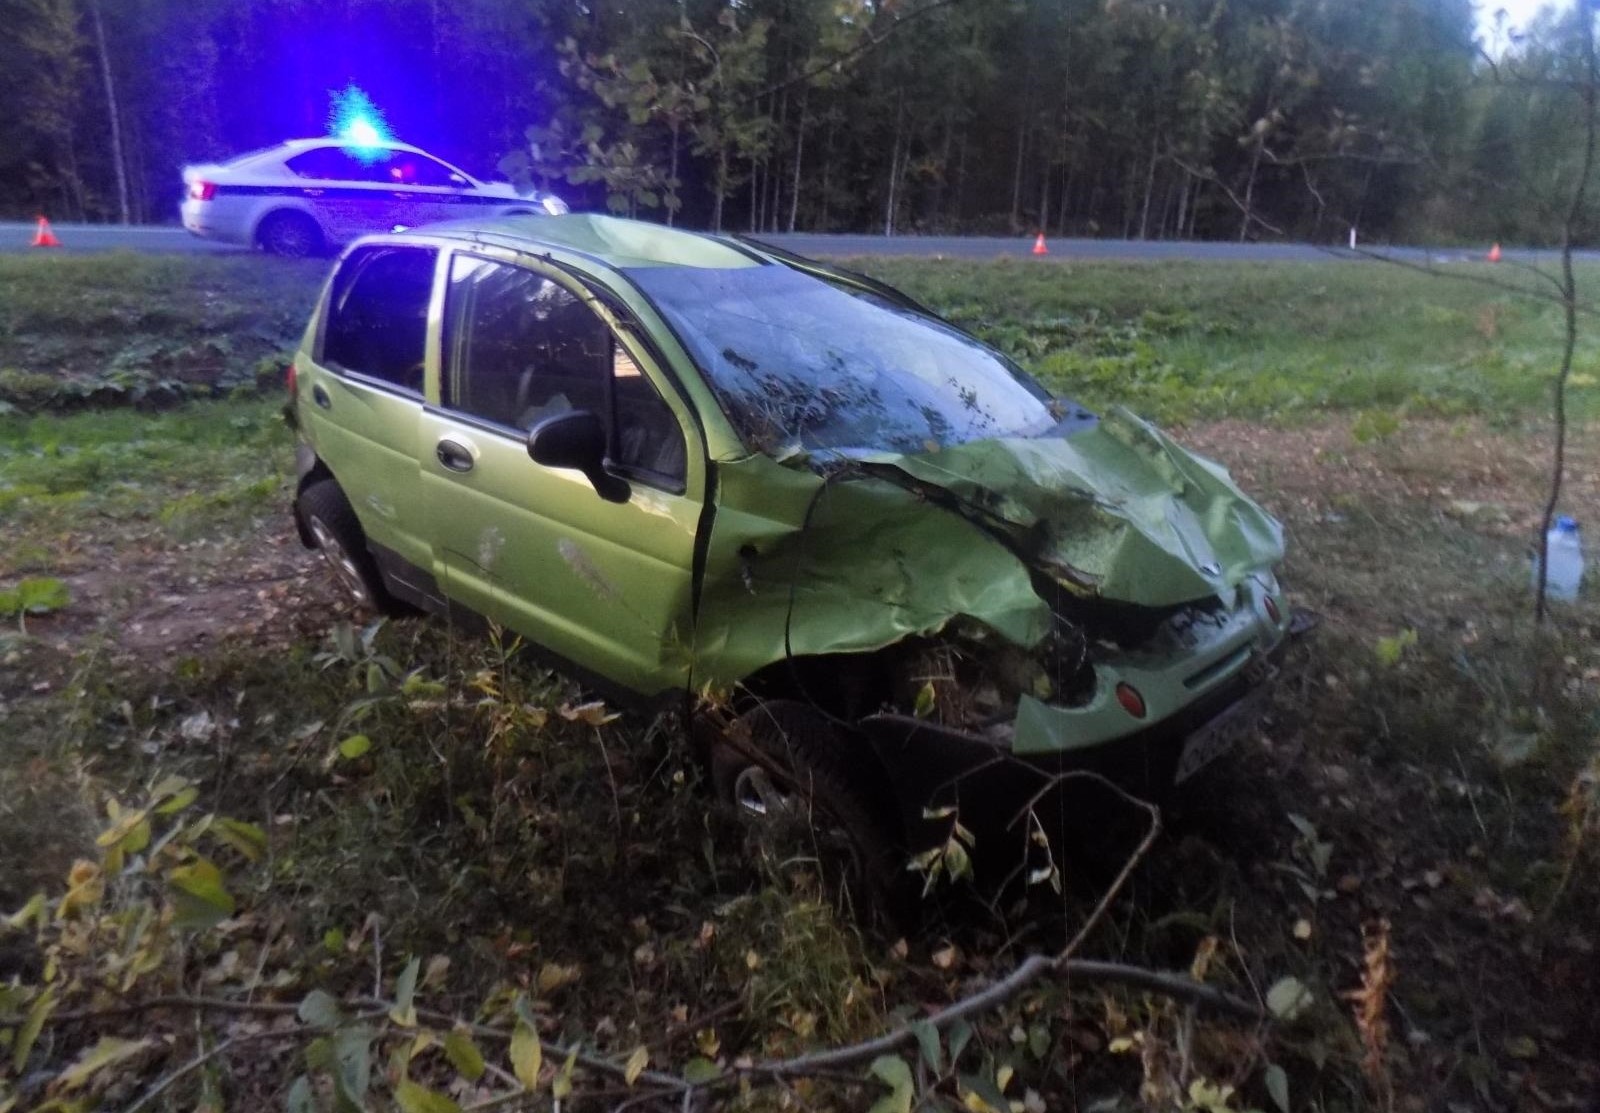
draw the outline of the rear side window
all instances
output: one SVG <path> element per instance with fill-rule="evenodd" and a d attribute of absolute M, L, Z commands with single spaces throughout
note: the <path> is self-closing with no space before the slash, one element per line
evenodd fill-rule
<path fill-rule="evenodd" d="M 427 317 L 437 253 L 426 248 L 381 246 L 359 250 L 345 261 L 335 282 L 325 328 L 321 362 L 337 370 L 355 372 L 419 394 L 423 391 Z"/>
<path fill-rule="evenodd" d="M 353 148 L 330 146 L 311 149 L 288 159 L 284 164 L 298 177 L 314 180 L 377 183 L 400 186 L 451 186 L 451 170 L 436 160 L 414 152 L 385 148 Z"/>

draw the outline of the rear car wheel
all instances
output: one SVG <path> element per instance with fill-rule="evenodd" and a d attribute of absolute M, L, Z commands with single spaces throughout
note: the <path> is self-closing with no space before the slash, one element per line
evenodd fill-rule
<path fill-rule="evenodd" d="M 814 867 L 827 891 L 861 912 L 903 922 L 913 909 L 902 847 L 894 831 L 891 806 L 879 798 L 867 763 L 853 757 L 836 730 L 820 712 L 794 701 L 766 701 L 740 716 L 729 738 L 713 742 L 710 754 L 711 777 L 718 798 L 731 806 L 748 826 L 751 842 L 781 870 L 798 863 Z"/>
<path fill-rule="evenodd" d="M 385 614 L 394 613 L 398 607 L 384 586 L 381 575 L 367 547 L 364 532 L 346 496 L 333 479 L 323 479 L 308 485 L 299 497 L 299 509 L 307 530 L 339 584 L 358 606 Z"/>
<path fill-rule="evenodd" d="M 269 253 L 288 258 L 301 258 L 315 254 L 323 248 L 323 238 L 320 229 L 314 220 L 304 214 L 290 211 L 273 213 L 266 218 L 259 227 L 257 238 L 263 248 Z"/>

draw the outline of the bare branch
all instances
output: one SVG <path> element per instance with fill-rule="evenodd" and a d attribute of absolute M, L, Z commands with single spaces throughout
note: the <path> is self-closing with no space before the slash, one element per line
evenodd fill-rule
<path fill-rule="evenodd" d="M 1567 427 L 1566 392 L 1571 372 L 1577 336 L 1577 289 L 1573 263 L 1573 239 L 1582 211 L 1595 158 L 1597 141 L 1597 86 L 1598 80 L 1594 27 L 1595 14 L 1590 7 L 1590 0 L 1581 0 L 1577 6 L 1583 27 L 1584 62 L 1586 79 L 1581 88 L 1584 110 L 1584 157 L 1563 226 L 1561 258 L 1565 316 L 1565 334 L 1561 361 L 1553 389 L 1555 436 L 1549 494 L 1543 510 L 1538 541 L 1538 564 L 1534 623 L 1542 624 L 1546 615 L 1548 576 L 1548 537 L 1562 491 L 1564 476 Z"/>
<path fill-rule="evenodd" d="M 1249 220 L 1276 236 L 1288 237 L 1284 229 L 1267 221 L 1249 206 L 1224 182 L 1213 171 L 1194 166 L 1176 155 L 1169 150 L 1165 157 L 1179 167 L 1194 176 L 1218 186 L 1225 194 L 1230 202 Z"/>
<path fill-rule="evenodd" d="M 881 33 L 875 33 L 871 28 L 867 29 L 861 42 L 847 51 L 803 71 L 797 75 L 769 86 L 752 94 L 739 103 L 746 104 L 754 102 L 800 84 L 808 83 L 813 78 L 831 69 L 838 67 L 883 44 L 895 33 L 919 18 L 939 9 L 952 6 L 961 0 L 932 0 L 927 4 L 896 19 Z"/>

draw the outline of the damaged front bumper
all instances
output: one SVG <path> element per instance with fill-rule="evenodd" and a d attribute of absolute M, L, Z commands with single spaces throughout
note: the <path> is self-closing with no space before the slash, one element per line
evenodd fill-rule
<path fill-rule="evenodd" d="M 1159 800 L 1256 728 L 1290 641 L 1312 625 L 1303 616 L 1289 616 L 1271 576 L 1261 575 L 1241 583 L 1235 604 L 1195 621 L 1172 624 L 1138 651 L 1101 653 L 1096 660 L 1094 693 L 1073 706 L 1059 706 L 1023 694 L 1013 723 L 969 730 L 898 713 L 873 714 L 859 722 L 895 787 L 909 846 L 920 847 L 944 830 L 927 816 L 954 808 L 963 825 L 987 837 L 1027 836 L 1026 811 L 1066 818 L 1106 792 L 1083 778 L 1062 778 L 1073 771 L 1097 774 L 1135 797 Z M 1131 687 L 1144 703 L 1145 716 L 1136 718 L 1117 697 L 1118 687 Z"/>

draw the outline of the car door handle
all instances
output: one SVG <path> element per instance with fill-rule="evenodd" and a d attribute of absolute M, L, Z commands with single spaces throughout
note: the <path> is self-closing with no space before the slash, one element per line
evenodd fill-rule
<path fill-rule="evenodd" d="M 326 410 L 331 408 L 331 399 L 325 388 L 320 383 L 313 386 L 312 394 L 313 400 L 318 407 Z"/>
<path fill-rule="evenodd" d="M 474 457 L 469 448 L 461 443 L 445 437 L 436 444 L 436 456 L 442 466 L 449 470 L 460 473 L 470 472 L 474 466 Z"/>

